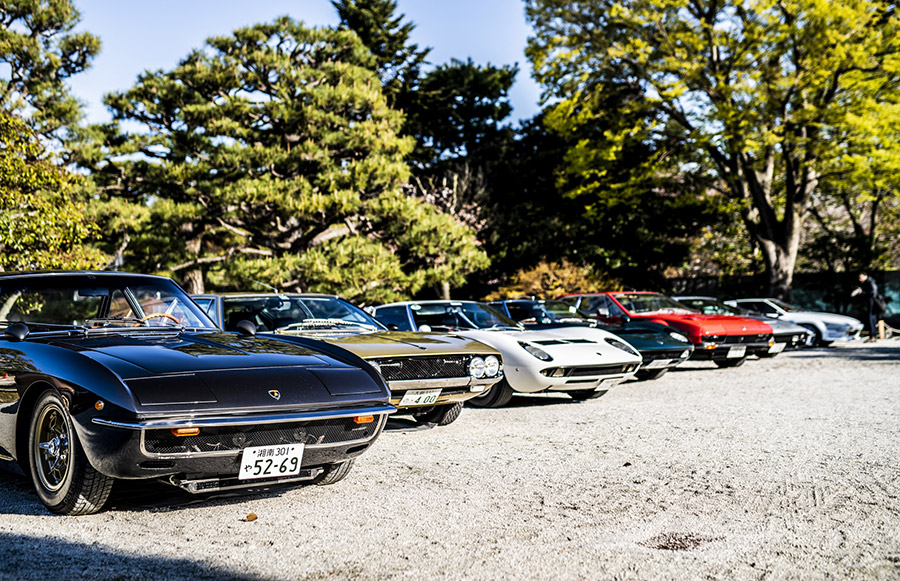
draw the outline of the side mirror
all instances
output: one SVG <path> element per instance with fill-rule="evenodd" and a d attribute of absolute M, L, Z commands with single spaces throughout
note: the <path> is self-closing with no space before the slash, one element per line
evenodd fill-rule
<path fill-rule="evenodd" d="M 6 338 L 17 342 L 22 341 L 30 334 L 30 328 L 25 324 L 20 322 L 16 322 L 11 324 L 6 328 L 5 333 Z"/>
<path fill-rule="evenodd" d="M 430 326 L 428 325 L 421 325 L 417 328 L 419 332 L 431 332 L 432 330 Z"/>
<path fill-rule="evenodd" d="M 236 331 L 242 336 L 255 336 L 257 333 L 257 326 L 252 322 L 248 320 L 242 320 L 236 324 Z"/>

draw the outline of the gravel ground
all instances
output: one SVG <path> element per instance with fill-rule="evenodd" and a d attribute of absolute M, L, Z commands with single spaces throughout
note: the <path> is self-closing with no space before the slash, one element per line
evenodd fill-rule
<path fill-rule="evenodd" d="M 576 404 L 564 396 L 515 397 L 511 407 L 495 410 L 466 409 L 455 424 L 432 430 L 387 432 L 358 462 L 348 479 L 334 486 L 288 488 L 263 494 L 196 500 L 159 486 L 120 486 L 106 512 L 86 517 L 54 517 L 44 511 L 22 475 L 0 470 L 0 578 L 71 578 L 413 579 L 432 578 L 500 579 L 789 578 L 900 578 L 900 341 L 886 341 L 788 353 L 723 371 L 708 363 L 692 363 L 655 381 L 623 384 L 601 399 Z"/>

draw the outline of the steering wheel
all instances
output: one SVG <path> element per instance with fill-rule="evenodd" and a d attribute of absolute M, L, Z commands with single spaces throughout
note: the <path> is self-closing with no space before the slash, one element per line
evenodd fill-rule
<path fill-rule="evenodd" d="M 163 312 L 159 312 L 157 313 L 152 313 L 140 318 L 140 322 L 146 322 L 154 318 L 158 318 L 165 317 L 172 320 L 177 324 L 181 324 L 179 320 L 174 316 L 170 314 Z"/>

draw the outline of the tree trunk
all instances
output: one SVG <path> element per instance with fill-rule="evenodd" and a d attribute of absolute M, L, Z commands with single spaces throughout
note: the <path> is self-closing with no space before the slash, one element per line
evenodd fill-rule
<path fill-rule="evenodd" d="M 201 294 L 205 292 L 203 269 L 196 263 L 187 271 L 182 282 L 182 284 L 189 294 Z M 202 244 L 202 238 L 198 236 L 186 242 L 186 249 L 192 255 L 196 261 L 199 256 Z"/>
<path fill-rule="evenodd" d="M 441 300 L 451 300 L 450 289 L 450 283 L 445 281 L 436 286 L 436 290 Z"/>
<path fill-rule="evenodd" d="M 799 234 L 800 228 L 795 225 L 784 229 L 797 234 L 789 236 L 779 236 L 775 233 L 761 233 L 757 230 L 755 237 L 762 253 L 766 269 L 767 281 L 766 295 L 772 297 L 777 298 L 790 302 L 793 277 L 799 246 Z"/>
<path fill-rule="evenodd" d="M 202 269 L 198 268 L 192 268 L 194 269 L 188 270 L 182 282 L 182 286 L 186 289 L 189 294 L 201 294 L 205 293 L 204 278 Z"/>

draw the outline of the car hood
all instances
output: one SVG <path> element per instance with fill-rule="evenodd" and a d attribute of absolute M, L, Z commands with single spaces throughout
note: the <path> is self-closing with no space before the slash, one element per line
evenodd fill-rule
<path fill-rule="evenodd" d="M 344 348 L 365 359 L 392 357 L 462 354 L 498 355 L 498 351 L 476 340 L 451 334 L 393 331 L 374 332 L 323 339 L 328 342 Z"/>
<path fill-rule="evenodd" d="M 343 402 L 387 399 L 386 387 L 373 370 L 364 369 L 324 352 L 272 338 L 239 336 L 231 333 L 122 334 L 55 340 L 54 345 L 72 350 L 103 365 L 118 375 L 134 394 L 136 410 L 150 412 L 160 410 L 162 406 L 188 406 L 202 404 L 204 411 L 228 411 L 246 409 L 299 409 Z"/>
<path fill-rule="evenodd" d="M 771 326 L 775 333 L 807 333 L 807 329 L 787 320 L 776 318 L 768 317 L 764 315 L 755 316 L 753 315 L 741 315 L 745 317 L 761 321 Z"/>
<path fill-rule="evenodd" d="M 825 312 L 805 311 L 791 311 L 782 316 L 782 320 L 794 322 L 803 322 L 820 321 L 824 323 L 829 323 L 839 325 L 862 326 L 862 323 L 856 318 L 838 314 Z"/>
<path fill-rule="evenodd" d="M 637 326 L 626 325 L 617 327 L 610 327 L 607 330 L 623 339 L 634 347 L 640 351 L 683 349 L 693 350 L 693 348 L 690 342 L 679 341 L 673 337 L 670 332 Z M 678 332 L 677 329 L 672 328 L 673 332 Z"/>
<path fill-rule="evenodd" d="M 55 344 L 80 352 L 86 356 L 94 358 L 113 358 L 153 375 L 241 368 L 264 368 L 280 366 L 327 366 L 337 361 L 328 356 L 297 345 L 262 337 L 246 337 L 231 333 L 217 332 L 213 333 L 129 334 L 114 334 L 81 338 L 55 340 Z"/>
<path fill-rule="evenodd" d="M 698 313 L 685 314 L 664 313 L 641 315 L 641 318 L 664 321 L 677 328 L 693 330 L 695 335 L 724 335 L 747 334 L 772 334 L 772 328 L 762 321 L 733 315 L 702 314 Z"/>
<path fill-rule="evenodd" d="M 459 332 L 497 348 L 503 354 L 504 368 L 507 364 L 514 365 L 516 360 L 524 359 L 532 364 L 538 361 L 524 351 L 518 343 L 527 343 L 538 347 L 552 356 L 555 364 L 595 364 L 599 362 L 614 363 L 641 362 L 641 357 L 637 352 L 629 353 L 611 345 L 606 339 L 621 341 L 618 337 L 606 331 L 589 327 L 576 326 L 530 331 L 496 330 L 468 330 Z"/>

